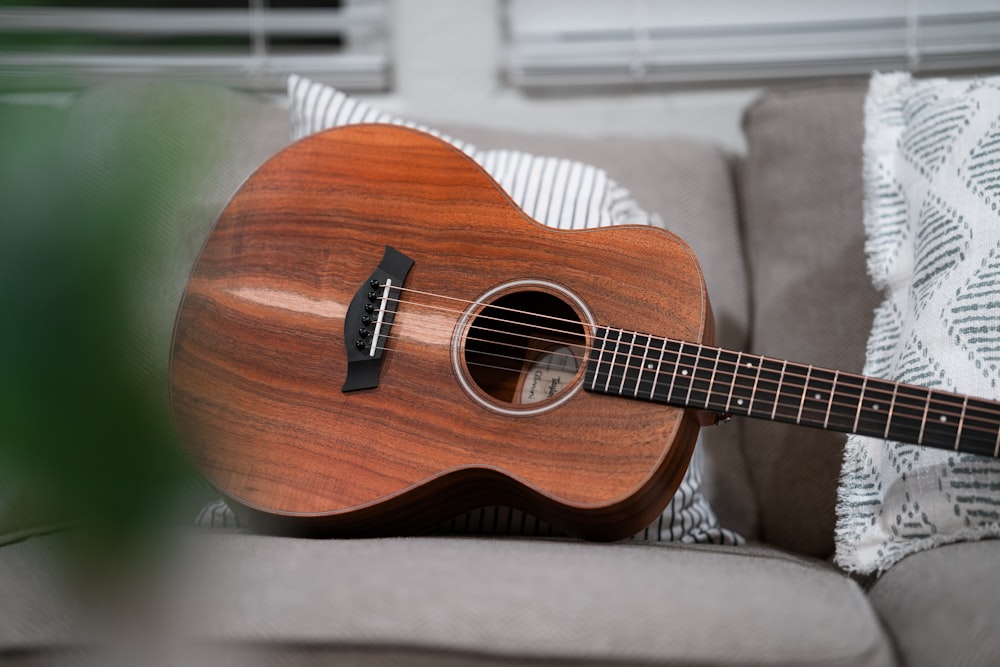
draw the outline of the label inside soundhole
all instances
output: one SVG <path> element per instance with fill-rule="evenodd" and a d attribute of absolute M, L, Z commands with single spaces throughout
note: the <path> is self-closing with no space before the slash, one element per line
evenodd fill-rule
<path fill-rule="evenodd" d="M 534 358 L 526 361 L 517 392 L 517 402 L 523 405 L 531 404 L 552 398 L 568 387 L 579 369 L 579 359 L 578 352 L 568 345 L 556 344 L 539 351 Z"/>

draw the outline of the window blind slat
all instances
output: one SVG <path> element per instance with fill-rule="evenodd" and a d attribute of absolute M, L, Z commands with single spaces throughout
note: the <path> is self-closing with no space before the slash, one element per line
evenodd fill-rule
<path fill-rule="evenodd" d="M 714 0 L 683 4 L 653 0 L 508 0 L 504 3 L 506 24 L 506 70 L 511 83 L 526 88 L 758 80 L 839 75 L 867 75 L 872 69 L 965 70 L 1000 67 L 1000 8 L 988 0 L 962 0 L 910 2 L 906 0 L 843 0 L 837 3 L 775 2 L 764 4 Z"/>
<path fill-rule="evenodd" d="M 381 30 L 387 17 L 384 6 L 361 6 L 322 10 L 312 9 L 187 9 L 183 10 L 54 8 L 50 9 L 0 8 L 0 32 L 76 33 L 147 35 L 172 34 L 202 35 L 211 34 L 227 35 L 244 34 L 256 29 L 263 29 L 270 33 L 295 34 L 341 33 L 355 31 L 369 32 Z"/>
<path fill-rule="evenodd" d="M 215 7 L 207 0 L 202 7 L 170 9 L 103 7 L 0 7 L 0 77 L 45 87 L 54 78 L 68 78 L 81 85 L 125 77 L 194 79 L 256 89 L 281 89 L 288 74 L 298 72 L 350 91 L 385 91 L 390 85 L 388 14 L 385 0 L 356 0 L 325 8 L 270 8 L 259 0 L 247 0 L 246 6 Z"/>

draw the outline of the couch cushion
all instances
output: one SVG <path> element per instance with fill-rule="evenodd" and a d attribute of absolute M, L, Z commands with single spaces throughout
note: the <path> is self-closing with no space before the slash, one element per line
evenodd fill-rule
<path fill-rule="evenodd" d="M 1000 599 L 995 582 L 1000 562 L 1000 540 L 988 540 L 943 546 L 906 557 L 881 577 L 870 591 L 870 599 L 894 642 L 901 662 L 912 667 L 928 667 L 942 665 L 1000 665 L 1000 636 L 996 631 L 996 620 L 1000 615 Z"/>
<path fill-rule="evenodd" d="M 287 539 L 216 532 L 186 534 L 166 577 L 147 589 L 163 591 L 157 599 L 157 642 L 180 637 L 204 650 L 253 654 L 259 649 L 283 664 L 287 654 L 323 659 L 350 658 L 361 664 L 497 664 L 507 659 L 585 661 L 589 664 L 788 664 L 892 665 L 887 641 L 859 586 L 824 564 L 762 548 L 641 544 L 594 544 L 564 541 L 473 538 L 397 538 L 352 541 Z M 40 555 L 52 538 L 38 538 L 0 549 L 0 597 L 5 600 L 0 617 L 0 649 L 7 653 L 41 647 L 80 645 L 87 623 L 67 600 L 67 590 L 54 585 Z"/>
<path fill-rule="evenodd" d="M 832 85 L 767 92 L 748 109 L 743 120 L 749 150 L 742 173 L 741 189 L 747 255 L 753 282 L 752 352 L 857 373 L 863 366 L 866 339 L 879 298 L 866 276 L 862 214 L 862 114 L 864 86 Z M 820 557 L 832 554 L 837 484 L 845 436 L 761 421 L 747 421 L 744 426 L 748 464 L 759 501 L 762 537 L 771 544 Z"/>

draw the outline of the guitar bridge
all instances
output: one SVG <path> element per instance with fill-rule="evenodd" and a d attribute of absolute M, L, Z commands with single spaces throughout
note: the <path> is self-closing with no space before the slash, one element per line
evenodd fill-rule
<path fill-rule="evenodd" d="M 344 322 L 344 341 L 347 360 L 347 376 L 341 391 L 347 392 L 378 387 L 381 361 L 396 313 L 396 305 L 400 301 L 401 288 L 413 264 L 413 260 L 391 247 L 386 245 L 382 259 L 373 273 L 361 286 L 349 305 Z"/>

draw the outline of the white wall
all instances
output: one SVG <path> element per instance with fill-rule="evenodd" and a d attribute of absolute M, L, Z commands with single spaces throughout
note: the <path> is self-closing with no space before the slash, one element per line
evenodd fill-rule
<path fill-rule="evenodd" d="M 739 124 L 741 109 L 755 96 L 757 89 L 730 89 L 538 98 L 510 89 L 501 80 L 499 59 L 503 57 L 498 0 L 394 0 L 391 7 L 395 56 L 395 89 L 391 94 L 369 98 L 383 108 L 412 117 L 462 124 L 476 124 L 534 132 L 556 132 L 580 136 L 680 136 L 708 140 L 739 151 L 743 145 Z"/>

